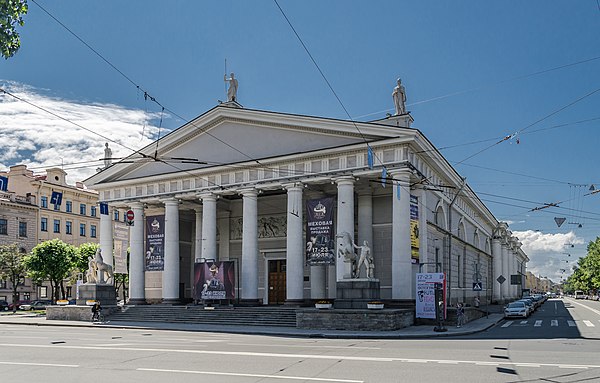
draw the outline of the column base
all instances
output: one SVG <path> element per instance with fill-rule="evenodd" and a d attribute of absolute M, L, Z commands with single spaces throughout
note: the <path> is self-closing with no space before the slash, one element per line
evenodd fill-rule
<path fill-rule="evenodd" d="M 148 304 L 146 300 L 143 298 L 131 298 L 127 301 L 127 305 L 146 305 Z"/>
<path fill-rule="evenodd" d="M 255 306 L 259 306 L 261 305 L 261 301 L 258 299 L 241 299 L 239 302 L 239 306 L 244 306 L 248 307 Z"/>
<path fill-rule="evenodd" d="M 174 305 L 178 305 L 182 303 L 180 299 L 176 298 L 163 298 L 161 302 L 161 304 Z"/>
<path fill-rule="evenodd" d="M 286 299 L 284 303 L 285 306 L 290 306 L 299 307 L 304 305 L 305 303 L 306 302 L 302 299 Z"/>

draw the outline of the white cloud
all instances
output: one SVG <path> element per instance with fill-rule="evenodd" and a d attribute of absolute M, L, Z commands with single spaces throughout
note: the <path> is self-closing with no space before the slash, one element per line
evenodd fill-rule
<path fill-rule="evenodd" d="M 555 282 L 559 282 L 562 277 L 571 274 L 571 267 L 577 262 L 577 257 L 574 253 L 569 257 L 570 245 L 579 245 L 585 243 L 583 239 L 577 236 L 574 232 L 549 234 L 538 231 L 529 230 L 527 231 L 513 231 L 513 235 L 517 237 L 522 244 L 522 249 L 528 256 L 530 260 L 527 265 L 527 270 L 532 272 L 537 276 L 543 276 L 548 278 Z"/>
<path fill-rule="evenodd" d="M 158 116 L 141 110 L 129 109 L 113 104 L 86 103 L 62 99 L 46 95 L 44 91 L 13 82 L 2 82 L 2 88 L 24 101 L 19 100 L 7 94 L 0 93 L 0 140 L 2 147 L 0 154 L 0 169 L 7 170 L 12 165 L 25 164 L 36 173 L 44 173 L 46 168 L 63 166 L 68 175 L 68 182 L 82 181 L 95 173 L 97 168 L 104 166 L 100 159 L 104 157 L 105 142 L 109 142 L 113 157 L 123 157 L 151 143 L 159 129 L 149 123 Z M 49 111 L 61 117 L 56 117 L 40 108 Z"/>

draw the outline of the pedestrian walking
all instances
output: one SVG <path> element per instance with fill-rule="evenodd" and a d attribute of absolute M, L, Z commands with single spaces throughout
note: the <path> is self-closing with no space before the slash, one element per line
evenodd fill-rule
<path fill-rule="evenodd" d="M 460 328 L 464 323 L 464 315 L 465 315 L 463 303 L 459 302 L 456 307 L 457 322 L 457 326 L 455 327 Z"/>
<path fill-rule="evenodd" d="M 480 306 L 480 299 L 477 295 L 474 299 L 474 306 L 475 308 L 479 308 Z"/>

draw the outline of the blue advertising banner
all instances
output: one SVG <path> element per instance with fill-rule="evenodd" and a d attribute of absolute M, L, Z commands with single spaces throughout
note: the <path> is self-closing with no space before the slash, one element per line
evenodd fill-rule
<path fill-rule="evenodd" d="M 233 261 L 223 261 L 219 262 L 211 262 L 195 263 L 194 268 L 194 300 L 214 300 L 235 299 L 235 270 Z"/>
<path fill-rule="evenodd" d="M 164 271 L 164 239 L 165 241 L 164 224 L 165 219 L 163 214 L 159 216 L 150 216 L 146 217 L 146 245 L 145 268 L 146 271 Z"/>
<path fill-rule="evenodd" d="M 306 265 L 331 265 L 335 264 L 335 241 L 333 237 L 333 213 L 334 197 L 329 197 L 320 199 L 310 200 L 306 202 L 307 211 L 306 246 Z"/>

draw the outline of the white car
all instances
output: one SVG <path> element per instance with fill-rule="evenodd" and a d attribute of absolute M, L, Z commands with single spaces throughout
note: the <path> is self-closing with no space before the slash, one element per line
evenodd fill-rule
<path fill-rule="evenodd" d="M 519 301 L 515 301 L 517 302 L 512 302 L 508 304 L 505 308 L 504 313 L 504 318 L 517 317 L 527 318 L 529 314 L 529 310 L 525 302 Z"/>

